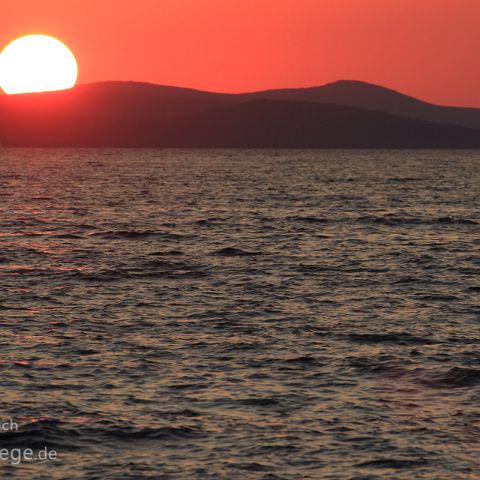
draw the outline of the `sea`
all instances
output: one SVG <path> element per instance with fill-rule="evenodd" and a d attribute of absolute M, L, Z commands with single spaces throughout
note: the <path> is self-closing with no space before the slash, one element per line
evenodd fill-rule
<path fill-rule="evenodd" d="M 0 479 L 69 480 L 185 479 L 190 480 L 366 480 L 389 479 L 467 480 L 480 478 L 480 151 L 296 150 L 2 149 L 0 160 Z"/>

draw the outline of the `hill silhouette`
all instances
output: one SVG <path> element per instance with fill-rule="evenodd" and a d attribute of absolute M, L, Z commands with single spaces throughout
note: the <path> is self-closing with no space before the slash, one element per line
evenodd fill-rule
<path fill-rule="evenodd" d="M 0 96 L 0 139 L 5 146 L 142 147 L 233 147 L 298 148 L 307 147 L 330 148 L 480 148 L 480 109 L 435 106 L 387 89 L 359 82 L 342 81 L 320 87 L 266 91 L 243 94 L 223 94 L 190 89 L 131 82 L 106 82 L 78 86 L 70 90 L 37 94 Z"/>
<path fill-rule="evenodd" d="M 352 106 L 372 110 L 381 111 L 395 115 L 441 123 L 457 125 L 480 129 L 480 109 L 460 107 L 448 107 L 431 104 L 403 94 L 390 89 L 358 81 L 352 81 L 344 80 L 317 87 L 298 89 L 275 90 L 260 92 L 248 95 L 249 98 L 260 98 L 276 100 L 291 100 Z"/>
<path fill-rule="evenodd" d="M 167 87 L 148 84 L 129 82 L 100 82 L 102 83 L 81 85 L 69 90 L 30 94 L 3 96 L 0 100 L 0 109 L 15 111 L 25 111 L 38 112 L 44 114 L 66 114 L 70 115 L 109 118 L 168 118 L 206 111 L 224 104 L 221 95 L 174 87 Z"/>

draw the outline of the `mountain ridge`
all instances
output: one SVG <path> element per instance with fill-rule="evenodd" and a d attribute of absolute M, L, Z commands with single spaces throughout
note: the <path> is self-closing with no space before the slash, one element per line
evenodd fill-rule
<path fill-rule="evenodd" d="M 239 94 L 207 92 L 193 89 L 134 82 L 106 82 L 80 85 L 70 90 L 0 97 L 0 137 L 4 145 L 57 146 L 138 146 L 171 147 L 193 146 L 299 148 L 305 147 L 328 148 L 480 148 L 480 109 L 436 106 L 392 90 L 363 82 L 343 80 L 318 87 L 272 90 Z"/>

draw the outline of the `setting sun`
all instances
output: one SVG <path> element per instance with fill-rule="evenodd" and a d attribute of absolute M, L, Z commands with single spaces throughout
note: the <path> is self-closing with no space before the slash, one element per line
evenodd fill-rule
<path fill-rule="evenodd" d="M 17 39 L 8 44 L 0 55 L 0 86 L 6 94 L 28 93 L 59 90 L 67 89 L 73 87 L 76 83 L 78 72 L 77 62 L 73 54 L 65 44 L 55 38 L 44 35 L 29 35 Z"/>

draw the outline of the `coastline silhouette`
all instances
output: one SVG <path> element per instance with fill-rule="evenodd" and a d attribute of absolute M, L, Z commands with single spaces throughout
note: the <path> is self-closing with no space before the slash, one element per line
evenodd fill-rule
<path fill-rule="evenodd" d="M 101 147 L 308 148 L 480 148 L 480 109 L 433 105 L 386 88 L 356 81 L 340 81 L 319 87 L 275 90 L 242 94 L 227 94 L 133 82 L 103 82 L 78 86 L 70 90 L 20 95 L 1 95 L 0 100 L 0 139 L 4 146 Z"/>

